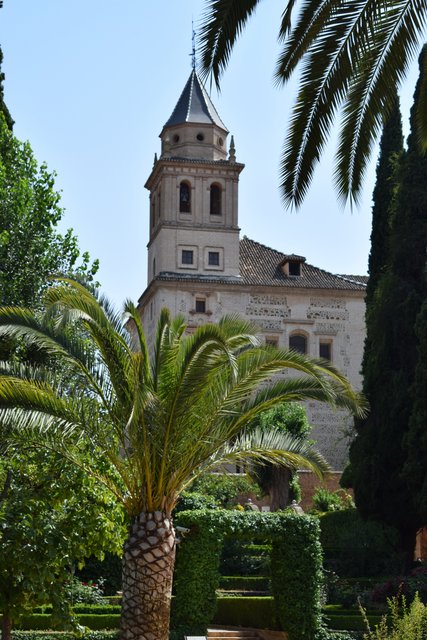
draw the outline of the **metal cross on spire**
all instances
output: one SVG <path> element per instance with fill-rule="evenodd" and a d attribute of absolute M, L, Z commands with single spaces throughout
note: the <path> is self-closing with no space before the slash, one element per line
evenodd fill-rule
<path fill-rule="evenodd" d="M 196 33 L 194 29 L 194 24 L 192 19 L 192 51 L 191 55 L 192 59 L 192 68 L 194 72 L 196 68 L 196 48 L 195 39 Z"/>

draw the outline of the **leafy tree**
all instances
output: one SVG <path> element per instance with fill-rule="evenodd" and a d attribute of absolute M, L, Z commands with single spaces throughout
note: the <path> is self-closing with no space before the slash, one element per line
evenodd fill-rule
<path fill-rule="evenodd" d="M 415 393 L 425 395 L 425 390 L 416 385 L 416 370 L 422 377 L 422 364 L 420 357 L 425 339 L 419 332 L 425 331 L 425 325 L 422 321 L 422 309 L 427 298 L 426 275 L 427 217 L 427 157 L 419 154 L 415 133 L 415 120 L 425 73 L 424 67 L 425 55 L 420 56 L 420 77 L 415 94 L 414 106 L 411 113 L 411 133 L 408 139 L 408 148 L 403 157 L 398 177 L 399 189 L 393 206 L 390 245 L 389 267 L 379 282 L 369 316 L 369 343 L 372 347 L 365 357 L 364 376 L 364 390 L 371 407 L 368 417 L 357 424 L 357 436 L 350 449 L 351 472 L 357 507 L 363 515 L 394 525 L 400 532 L 400 544 L 408 562 L 412 559 L 416 530 L 425 524 L 425 515 L 420 510 L 404 470 L 413 466 L 408 454 L 414 444 L 408 449 L 407 437 L 412 425 L 415 430 L 415 414 L 421 400 L 417 401 Z M 418 334 L 416 330 L 417 315 L 419 319 Z"/>
<path fill-rule="evenodd" d="M 263 490 L 270 494 L 272 511 L 286 508 L 295 497 L 298 489 L 297 475 L 295 469 L 269 464 L 255 465 L 253 474 Z M 254 422 L 254 426 L 265 432 L 272 428 L 291 435 L 302 442 L 306 440 L 311 428 L 304 408 L 296 402 L 277 406 L 259 415 Z"/>
<path fill-rule="evenodd" d="M 300 354 L 275 350 L 259 344 L 251 326 L 233 317 L 225 318 L 217 325 L 208 324 L 197 328 L 193 335 L 185 335 L 186 326 L 181 316 L 172 320 L 165 309 L 161 314 L 150 359 L 138 311 L 131 302 L 125 304 L 132 333 L 131 339 L 119 319 L 105 299 L 97 300 L 87 289 L 75 282 L 68 281 L 49 290 L 46 297 L 47 311 L 41 319 L 28 310 L 16 308 L 3 309 L 0 313 L 0 334 L 38 345 L 76 371 L 86 382 L 87 394 L 71 394 L 40 370 L 20 375 L 0 376 L 0 421 L 4 437 L 21 433 L 34 438 L 66 456 L 104 484 L 125 507 L 131 520 L 129 535 L 124 547 L 123 578 L 122 637 L 168 639 L 171 588 L 175 553 L 175 537 L 171 514 L 180 494 L 198 474 L 222 464 L 255 460 L 309 468 L 320 473 L 327 468 L 321 456 L 303 443 L 277 431 L 245 433 L 244 426 L 260 413 L 278 403 L 307 399 L 324 400 L 360 413 L 364 404 L 340 373 L 330 364 L 311 360 Z M 76 331 L 69 339 L 63 328 L 76 321 L 85 329 L 85 342 Z M 288 367 L 301 375 L 290 378 L 279 377 L 273 384 L 263 384 Z M 92 465 L 96 459 L 106 459 L 114 465 L 102 471 Z M 81 460 L 81 449 L 89 439 L 93 457 Z M 87 350 L 87 340 L 94 346 Z"/>
<path fill-rule="evenodd" d="M 68 273 L 73 271 L 92 279 L 98 268 L 97 260 L 90 266 L 88 253 L 84 253 L 82 264 L 77 265 L 80 254 L 77 239 L 69 229 L 63 237 L 56 229 L 64 211 L 59 207 L 60 195 L 54 188 L 54 175 L 48 172 L 46 165 L 38 166 L 28 142 L 23 143 L 16 139 L 9 128 L 2 113 L 0 114 L 0 304 L 32 305 L 36 303 L 50 276 L 55 273 Z"/>
<path fill-rule="evenodd" d="M 337 113 L 341 113 L 341 125 L 335 171 L 336 184 L 339 196 L 357 201 L 369 157 L 382 125 L 392 111 L 397 87 L 406 74 L 410 62 L 419 51 L 418 45 L 425 34 L 427 7 L 423 0 L 306 0 L 297 4 L 295 0 L 286 0 L 278 35 L 281 50 L 277 63 L 275 76 L 278 84 L 284 84 L 302 62 L 299 90 L 289 130 L 286 134 L 281 166 L 281 188 L 285 204 L 300 205 L 309 187 L 314 170 L 332 130 Z M 234 44 L 261 0 L 207 0 L 201 30 L 202 74 L 211 73 L 217 85 L 227 65 Z M 420 87 L 420 97 L 413 123 L 415 135 L 422 151 L 427 149 L 427 82 Z M 293 9 L 299 8 L 295 24 L 291 21 Z"/>
<path fill-rule="evenodd" d="M 62 459 L 43 450 L 31 450 L 15 451 L 3 456 L 0 462 L 0 603 L 2 614 L 2 640 L 10 640 L 12 625 L 21 615 L 37 604 L 53 603 L 59 622 L 65 623 L 70 617 L 69 604 L 64 599 L 63 583 L 70 578 L 72 566 L 94 552 L 99 555 L 106 550 L 117 550 L 121 547 L 124 531 L 122 510 L 118 509 L 110 495 L 75 467 Z"/>

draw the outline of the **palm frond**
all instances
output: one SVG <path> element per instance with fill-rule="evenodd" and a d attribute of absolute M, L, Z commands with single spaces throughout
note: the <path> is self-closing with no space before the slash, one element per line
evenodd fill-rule
<path fill-rule="evenodd" d="M 205 80 L 209 73 L 212 73 L 217 88 L 219 89 L 219 80 L 227 64 L 235 42 L 260 0 L 246 0 L 242 2 L 238 0 L 209 0 L 207 9 L 202 17 L 200 43 L 199 49 L 201 53 L 201 75 Z"/>

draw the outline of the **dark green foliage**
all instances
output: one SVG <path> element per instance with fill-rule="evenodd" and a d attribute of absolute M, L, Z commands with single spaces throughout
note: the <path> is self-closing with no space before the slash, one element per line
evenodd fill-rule
<path fill-rule="evenodd" d="M 3 82 L 5 78 L 4 74 L 1 70 L 3 59 L 3 54 L 0 46 L 0 112 L 3 114 L 6 124 L 10 131 L 12 131 L 14 122 L 6 105 L 4 101 L 4 93 Z"/>
<path fill-rule="evenodd" d="M 252 550 L 253 544 L 247 544 L 247 540 L 232 538 L 229 537 L 225 539 L 222 551 L 220 563 L 220 571 L 222 575 L 233 574 L 238 573 L 243 576 L 259 576 L 270 575 L 270 565 L 271 545 L 257 545 L 258 549 Z"/>
<path fill-rule="evenodd" d="M 338 490 L 333 492 L 319 486 L 314 493 L 312 499 L 316 510 L 321 512 L 338 511 L 354 507 L 354 504 L 351 495 L 342 490 Z"/>
<path fill-rule="evenodd" d="M 228 591 L 232 590 L 237 591 L 270 591 L 270 581 L 269 577 L 263 576 L 238 576 L 222 576 L 220 579 L 220 588 Z"/>
<path fill-rule="evenodd" d="M 365 521 L 354 508 L 342 511 L 325 513 L 319 517 L 320 527 L 320 538 L 325 558 L 325 567 L 336 572 L 339 576 L 352 577 L 386 575 L 398 570 L 401 563 L 400 555 L 395 552 L 399 534 L 392 527 L 386 526 L 373 521 Z"/>
<path fill-rule="evenodd" d="M 85 561 L 85 566 L 81 569 L 76 571 L 76 576 L 83 582 L 87 582 L 91 581 L 98 582 L 102 577 L 102 590 L 104 595 L 115 595 L 117 591 L 121 590 L 121 568 L 122 562 L 120 556 L 110 553 L 106 553 L 104 558 L 101 560 L 95 557 L 92 557 Z"/>
<path fill-rule="evenodd" d="M 396 170 L 399 157 L 403 151 L 403 144 L 402 121 L 397 95 L 396 102 L 392 111 L 384 126 L 380 143 L 379 156 L 376 169 L 376 181 L 373 194 L 371 246 L 368 265 L 369 279 L 366 290 L 366 303 L 368 311 L 381 276 L 385 271 L 388 265 L 390 246 L 390 226 L 391 206 L 396 189 Z M 368 327 L 368 339 L 369 337 L 369 325 Z"/>
<path fill-rule="evenodd" d="M 413 406 L 408 432 L 403 444 L 406 455 L 406 460 L 403 469 L 402 476 L 411 492 L 413 503 L 421 522 L 427 523 L 427 427 L 427 304 L 427 300 L 425 300 L 418 315 L 415 328 L 418 339 L 418 360 L 415 373 L 415 380 L 412 392 Z"/>
<path fill-rule="evenodd" d="M 420 156 L 415 136 L 415 113 L 419 91 L 418 83 L 411 115 L 411 134 L 408 139 L 408 150 L 403 155 L 397 178 L 399 187 L 391 209 L 392 217 L 388 266 L 378 283 L 369 311 L 367 349 L 364 362 L 364 391 L 372 409 L 366 419 L 357 423 L 357 436 L 351 447 L 350 455 L 352 480 L 357 506 L 364 517 L 376 519 L 396 527 L 400 535 L 399 546 L 406 554 L 406 568 L 410 564 L 417 529 L 425 524 L 425 514 L 420 511 L 417 503 L 418 487 L 411 487 L 404 470 L 411 468 L 410 451 L 407 445 L 408 426 L 413 424 L 411 415 L 415 406 L 415 374 L 419 357 L 419 338 L 415 330 L 416 321 L 427 295 L 425 272 L 427 237 L 427 157 Z M 417 390 L 425 398 L 425 388 Z"/>
<path fill-rule="evenodd" d="M 280 627 L 288 632 L 290 640 L 299 639 L 315 640 L 315 633 L 319 627 L 321 611 L 320 598 L 320 590 L 322 579 L 322 551 L 319 539 L 319 525 L 317 520 L 307 517 L 295 516 L 287 518 L 285 536 L 274 538 L 272 553 L 272 591 L 274 596 L 277 619 Z"/>
<path fill-rule="evenodd" d="M 79 624 L 93 630 L 110 629 L 116 629 L 119 627 L 120 619 L 120 613 L 115 614 L 80 614 L 75 616 Z M 25 630 L 48 630 L 53 628 L 55 622 L 51 615 L 47 614 L 30 614 L 22 617 L 19 624 L 19 628 Z"/>
<path fill-rule="evenodd" d="M 300 500 L 301 494 L 297 474 L 286 468 L 265 464 L 267 465 L 254 465 L 251 472 L 254 478 L 259 483 L 264 493 L 270 494 L 272 510 L 282 509 L 289 505 L 292 500 Z M 252 426 L 256 428 L 260 428 L 264 431 L 268 431 L 272 428 L 276 428 L 297 438 L 303 440 L 308 437 L 311 428 L 304 407 L 297 403 L 289 403 L 280 405 L 262 413 L 257 417 Z"/>
<path fill-rule="evenodd" d="M 76 640 L 75 634 L 67 632 L 37 631 L 18 630 L 12 632 L 12 636 L 13 640 Z M 83 634 L 80 636 L 81 640 L 118 640 L 118 631 L 110 631 L 106 630 L 102 631 L 98 631 L 84 630 Z"/>
<path fill-rule="evenodd" d="M 207 509 L 214 509 L 219 508 L 219 503 L 213 496 L 204 494 L 204 493 L 193 491 L 185 491 L 180 496 L 178 500 L 177 505 L 174 510 L 174 516 L 181 511 Z"/>
<path fill-rule="evenodd" d="M 219 625 L 224 625 L 248 627 L 263 629 L 277 629 L 275 622 L 275 616 L 274 599 L 270 597 L 222 597 L 217 599 L 217 610 L 212 623 Z"/>
<path fill-rule="evenodd" d="M 200 493 L 214 500 L 217 504 L 224 508 L 228 508 L 238 504 L 238 495 L 250 493 L 259 494 L 260 490 L 259 485 L 245 475 L 231 475 L 215 473 L 207 473 L 199 476 L 190 486 L 190 493 Z M 201 508 L 213 508 L 205 506 Z"/>
<path fill-rule="evenodd" d="M 213 616 L 215 608 L 215 591 L 219 583 L 219 556 L 223 540 L 227 537 L 253 539 L 257 537 L 270 538 L 272 542 L 272 585 L 278 626 L 289 633 L 290 640 L 315 640 L 316 633 L 320 628 L 320 598 L 322 554 L 319 539 L 319 527 L 317 519 L 307 516 L 302 517 L 291 513 L 271 513 L 243 512 L 218 510 L 214 511 L 189 511 L 180 513 L 177 523 L 190 529 L 178 551 L 175 582 L 176 594 L 173 606 L 172 627 L 191 625 L 205 631 Z M 270 615 L 270 628 L 272 623 Z"/>

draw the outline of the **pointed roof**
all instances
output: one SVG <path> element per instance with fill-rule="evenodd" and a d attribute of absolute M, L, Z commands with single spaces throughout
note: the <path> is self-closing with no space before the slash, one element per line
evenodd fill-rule
<path fill-rule="evenodd" d="M 170 117 L 164 126 L 166 127 L 179 125 L 185 123 L 213 124 L 227 131 L 227 129 L 218 114 L 206 90 L 194 69 L 193 69 L 180 97 Z"/>

